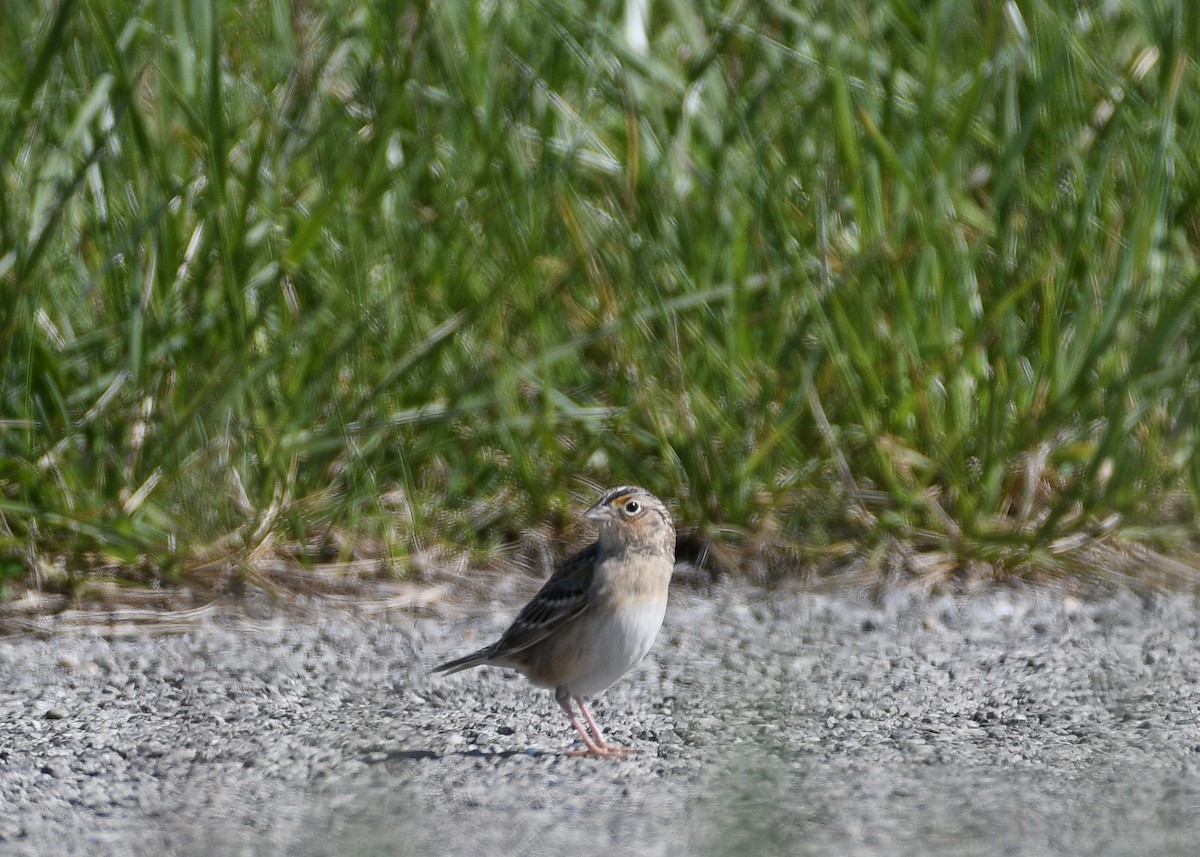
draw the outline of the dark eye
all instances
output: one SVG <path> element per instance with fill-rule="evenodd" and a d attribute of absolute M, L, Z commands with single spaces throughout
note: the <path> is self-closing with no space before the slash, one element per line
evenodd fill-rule
<path fill-rule="evenodd" d="M 625 503 L 624 508 L 625 514 L 632 516 L 637 515 L 641 510 L 641 505 L 635 500 L 630 500 Z"/>

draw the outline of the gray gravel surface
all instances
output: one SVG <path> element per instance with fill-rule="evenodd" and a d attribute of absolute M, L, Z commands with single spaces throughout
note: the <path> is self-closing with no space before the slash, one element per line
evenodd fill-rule
<path fill-rule="evenodd" d="M 428 666 L 490 640 L 521 603 L 512 593 L 495 597 L 475 616 L 357 616 L 344 610 L 316 621 L 275 623 L 258 628 L 214 622 L 185 635 L 109 640 L 93 635 L 44 640 L 0 640 L 0 855 L 448 854 L 1195 855 L 1200 834 L 1200 610 L 1189 596 L 1141 599 L 1127 592 L 1084 601 L 1055 592 L 998 590 L 964 599 L 894 591 L 876 605 L 853 593 L 772 592 L 728 583 L 705 592 L 676 588 L 663 632 L 650 656 L 593 706 L 610 739 L 645 751 L 623 762 L 563 756 L 576 742 L 549 694 L 502 670 L 482 669 L 446 677 L 428 675 Z"/>

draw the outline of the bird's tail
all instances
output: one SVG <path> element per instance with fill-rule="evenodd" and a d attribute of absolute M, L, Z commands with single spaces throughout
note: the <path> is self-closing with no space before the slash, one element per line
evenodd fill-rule
<path fill-rule="evenodd" d="M 487 663 L 492 654 L 492 647 L 488 646 L 464 656 L 441 664 L 432 668 L 431 672 L 439 672 L 450 674 Z"/>

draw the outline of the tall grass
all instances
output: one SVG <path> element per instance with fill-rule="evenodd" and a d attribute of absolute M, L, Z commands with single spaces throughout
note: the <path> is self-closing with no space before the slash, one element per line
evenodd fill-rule
<path fill-rule="evenodd" d="M 1196 534 L 1198 395 L 1200 88 L 1196 11 L 1173 3 L 772 2 L 652 4 L 647 51 L 624 32 L 617 2 L 325 4 L 12 0 L 0 34 L 0 578 L 81 581 L 96 567 L 176 577 L 217 554 L 248 558 L 301 545 L 308 556 L 348 555 L 372 543 L 402 570 L 411 552 L 501 545 L 537 525 L 565 526 L 594 483 L 638 481 L 676 501 L 679 521 L 702 541 L 799 555 L 906 542 L 953 564 L 983 561 L 1005 570 L 1056 561 L 1102 537 L 1181 546 Z"/>

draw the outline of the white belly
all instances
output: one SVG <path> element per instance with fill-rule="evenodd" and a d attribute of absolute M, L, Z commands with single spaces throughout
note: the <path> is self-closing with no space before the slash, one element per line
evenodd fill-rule
<path fill-rule="evenodd" d="M 576 676 L 568 683 L 571 695 L 591 696 L 606 689 L 643 658 L 651 648 L 662 623 L 666 607 L 666 598 L 657 601 L 645 600 L 638 610 L 629 611 L 623 620 L 612 622 L 587 651 L 581 653 L 582 669 L 576 670 Z"/>

